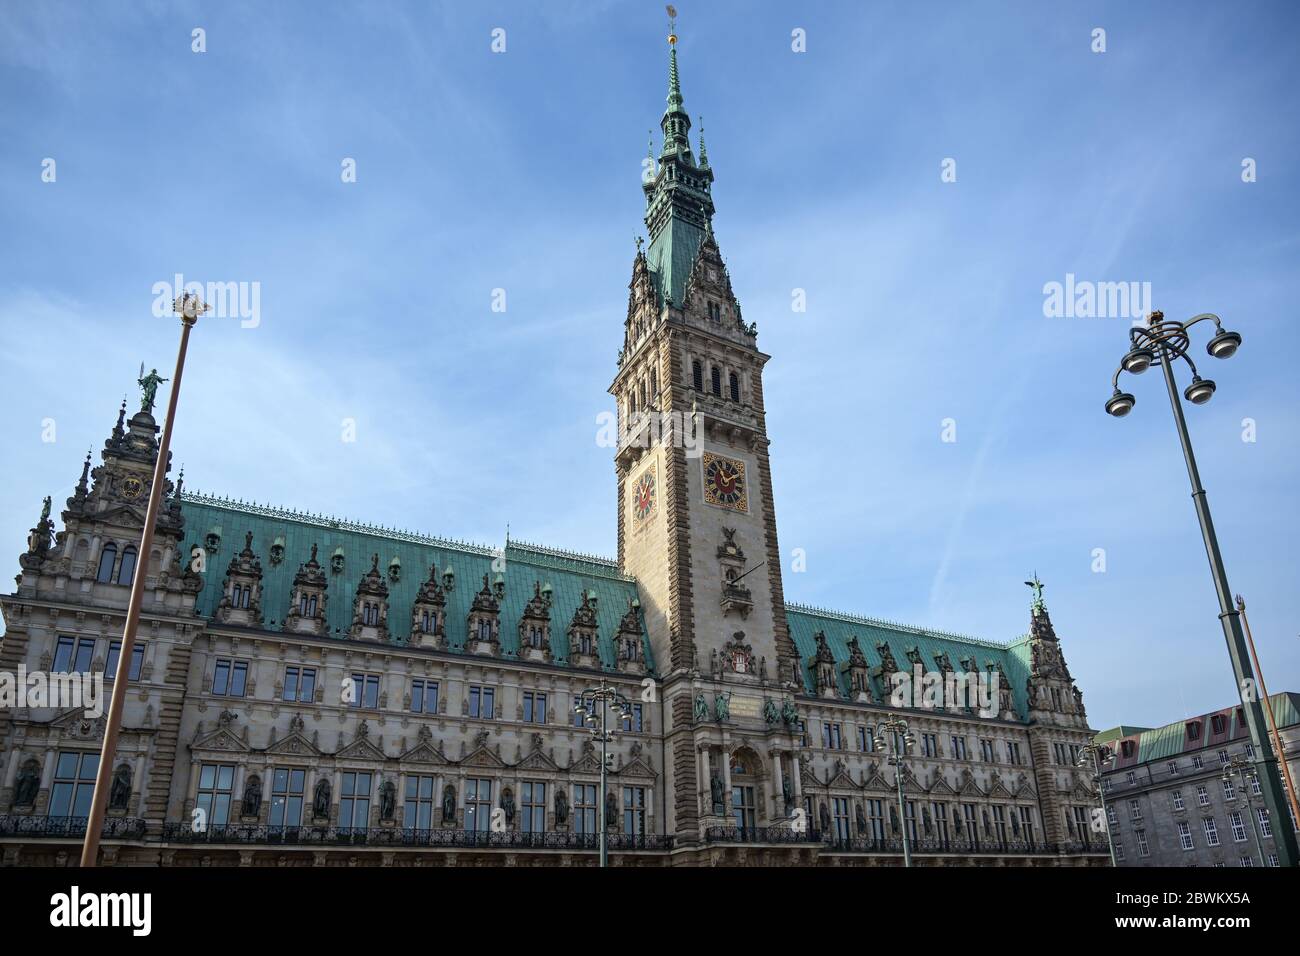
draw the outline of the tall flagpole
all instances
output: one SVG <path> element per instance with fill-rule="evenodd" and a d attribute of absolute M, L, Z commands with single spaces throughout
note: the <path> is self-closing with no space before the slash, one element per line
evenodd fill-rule
<path fill-rule="evenodd" d="M 140 558 L 134 574 L 99 762 L 80 863 L 83 868 L 97 866 L 99 845 L 111 783 L 112 769 L 120 729 L 133 650 L 141 609 L 146 574 L 167 471 L 170 444 L 190 331 L 200 316 L 211 308 L 199 300 L 198 296 L 185 293 L 174 304 L 174 311 L 181 315 L 182 331 L 163 430 L 154 470 L 138 554 Z"/>

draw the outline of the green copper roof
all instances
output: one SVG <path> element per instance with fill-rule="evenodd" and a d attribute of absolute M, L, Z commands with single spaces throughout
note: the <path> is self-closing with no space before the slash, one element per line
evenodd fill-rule
<path fill-rule="evenodd" d="M 266 629 L 278 632 L 289 609 L 293 579 L 300 565 L 308 560 L 312 544 L 318 545 L 318 559 L 328 579 L 326 616 L 329 636 L 343 638 L 351 625 L 353 599 L 362 576 L 371 568 L 371 555 L 378 553 L 380 570 L 386 572 L 394 557 L 401 563 L 401 577 L 395 583 L 384 573 L 389 592 L 388 628 L 394 644 L 409 639 L 413 599 L 434 565 L 442 572 L 450 565 L 455 576 L 455 588 L 446 598 L 447 637 L 454 650 L 465 641 L 469 608 L 485 574 L 494 579 L 492 548 L 186 493 L 181 497 L 188 545 L 200 544 L 211 528 L 220 528 L 221 542 L 215 555 L 209 555 L 207 581 L 197 600 L 197 613 L 210 619 L 221 599 L 222 581 L 232 556 L 243 550 L 246 532 L 253 532 L 252 548 L 263 568 L 262 610 Z M 506 591 L 501 607 L 501 652 L 506 659 L 518 654 L 518 624 L 536 583 L 550 584 L 554 592 L 550 611 L 552 652 L 555 663 L 567 662 L 567 630 L 585 590 L 596 595 L 601 657 L 607 669 L 615 663 L 614 637 L 629 600 L 637 597 L 636 580 L 619 572 L 613 561 L 509 541 L 504 550 Z M 278 566 L 270 561 L 270 546 L 278 540 L 285 547 L 285 557 Z M 329 558 L 338 550 L 344 555 L 344 571 L 334 574 Z M 653 665 L 648 641 L 642 640 L 647 663 Z"/>
<path fill-rule="evenodd" d="M 661 302 L 668 298 L 677 309 L 682 306 L 687 281 L 714 208 L 710 192 L 713 175 L 703 158 L 696 164 L 689 141 L 690 119 L 683 107 L 675 44 L 670 50 L 668 105 L 661 119 L 663 142 L 655 178 L 643 186 L 647 202 L 645 221 L 650 237 L 647 258 Z"/>
<path fill-rule="evenodd" d="M 871 669 L 881 666 L 881 656 L 876 647 L 877 642 L 887 642 L 899 668 L 910 668 L 906 652 L 915 646 L 927 670 L 938 670 L 934 655 L 946 652 L 954 668 L 961 670 L 961 659 L 971 658 L 982 672 L 988 663 L 1001 664 L 1010 683 L 1018 713 L 1026 714 L 1025 687 L 1029 672 L 1027 662 L 1027 638 L 1010 646 L 968 637 L 917 628 L 794 604 L 786 604 L 786 612 L 791 634 L 803 664 L 805 686 L 812 689 L 816 682 L 808 664 L 816 650 L 816 634 L 820 631 L 825 633 L 828 646 L 835 657 L 842 693 L 848 693 L 848 672 L 839 671 L 840 666 L 849 661 L 848 640 L 855 635 Z M 887 695 L 889 690 L 876 681 L 876 693 Z"/>
<path fill-rule="evenodd" d="M 1123 725 L 1118 725 L 1120 726 L 1099 732 L 1094 738 L 1095 742 L 1100 744 L 1109 743 L 1115 740 L 1150 730 L 1151 728 Z"/>
<path fill-rule="evenodd" d="M 1123 738 L 1136 736 L 1138 745 L 1134 758 L 1124 762 L 1123 766 L 1128 767 L 1136 764 L 1169 759 L 1189 750 L 1198 750 L 1211 745 L 1211 732 L 1208 725 L 1210 717 L 1223 714 L 1232 721 L 1231 734 L 1227 739 L 1238 739 L 1248 736 L 1247 726 L 1237 717 L 1238 705 L 1225 709 L 1180 720 L 1154 729 L 1120 726 L 1098 734 L 1094 739 L 1099 743 L 1110 743 Z M 1300 724 L 1300 695 L 1290 692 L 1270 695 L 1269 701 L 1277 725 L 1280 729 Z M 1187 739 L 1187 726 L 1190 722 L 1202 724 L 1201 738 L 1191 743 Z"/>

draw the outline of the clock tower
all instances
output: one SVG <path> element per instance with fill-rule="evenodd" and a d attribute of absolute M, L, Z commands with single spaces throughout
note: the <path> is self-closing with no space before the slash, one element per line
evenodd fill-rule
<path fill-rule="evenodd" d="M 673 805 L 665 809 L 679 838 L 691 838 L 710 809 L 708 771 L 699 764 L 698 709 L 702 699 L 710 717 L 734 702 L 754 711 L 772 701 L 777 705 L 797 687 L 799 660 L 786 621 L 765 420 L 761 372 L 769 357 L 757 348 L 757 325 L 745 323 L 713 230 L 712 172 L 700 131 L 698 158 L 688 140 L 692 122 L 683 107 L 675 37 L 670 35 L 669 86 L 660 153 L 647 159 L 644 187 L 649 244 L 634 256 L 623 348 L 610 392 L 617 401 L 620 441 L 616 456 L 619 565 L 636 578 L 664 701 Z M 731 721 L 740 732 L 744 714 Z"/>

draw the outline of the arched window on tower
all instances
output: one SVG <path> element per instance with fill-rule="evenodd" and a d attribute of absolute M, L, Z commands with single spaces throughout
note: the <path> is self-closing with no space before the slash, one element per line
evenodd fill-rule
<path fill-rule="evenodd" d="M 121 565 L 118 573 L 117 580 L 119 584 L 129 585 L 132 583 L 136 562 L 136 549 L 132 546 L 127 546 L 123 551 Z"/>
<path fill-rule="evenodd" d="M 643 408 L 647 406 L 647 402 L 646 383 L 644 379 L 640 382 L 640 400 L 639 405 Z"/>
<path fill-rule="evenodd" d="M 96 580 L 100 583 L 111 583 L 118 550 L 114 544 L 108 543 L 101 552 Z"/>
<path fill-rule="evenodd" d="M 650 372 L 650 392 L 653 397 L 657 398 L 659 394 L 659 390 L 657 378 L 657 369 L 652 368 Z"/>
<path fill-rule="evenodd" d="M 740 388 L 738 375 L 734 372 L 729 373 L 729 385 L 730 397 L 733 402 L 740 402 Z"/>
<path fill-rule="evenodd" d="M 693 385 L 696 390 L 703 391 L 703 376 L 702 365 L 699 360 L 694 360 L 692 363 Z"/>
<path fill-rule="evenodd" d="M 721 371 L 715 364 L 711 369 L 711 389 L 713 394 L 718 397 L 722 397 L 721 382 Z"/>

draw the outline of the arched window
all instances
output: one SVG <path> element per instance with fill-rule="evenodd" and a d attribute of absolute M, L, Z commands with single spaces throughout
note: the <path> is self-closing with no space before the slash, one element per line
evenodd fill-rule
<path fill-rule="evenodd" d="M 699 360 L 694 360 L 692 364 L 693 385 L 696 390 L 703 391 L 703 376 L 702 365 Z"/>
<path fill-rule="evenodd" d="M 316 617 L 317 611 L 317 596 L 314 594 L 310 596 L 308 603 L 308 616 Z"/>
<path fill-rule="evenodd" d="M 232 589 L 232 593 L 231 606 L 238 609 L 241 605 L 241 598 L 242 586 L 238 584 L 235 584 Z"/>
<path fill-rule="evenodd" d="M 117 555 L 117 550 L 115 544 L 109 543 L 102 549 L 96 580 L 100 583 L 111 583 Z"/>
<path fill-rule="evenodd" d="M 242 590 L 242 594 L 240 606 L 241 608 L 245 609 L 249 608 L 251 595 L 251 585 L 245 585 Z"/>
<path fill-rule="evenodd" d="M 127 546 L 123 551 L 121 565 L 119 570 L 117 579 L 119 584 L 131 585 L 136 564 L 136 549 L 132 546 Z"/>
<path fill-rule="evenodd" d="M 646 381 L 643 379 L 640 384 L 640 407 L 644 408 L 647 404 Z"/>
<path fill-rule="evenodd" d="M 738 375 L 734 372 L 729 374 L 729 387 L 731 400 L 735 402 L 740 402 L 740 388 Z"/>
<path fill-rule="evenodd" d="M 711 387 L 712 393 L 716 396 L 721 397 L 722 393 L 721 386 L 721 370 L 715 365 L 711 367 Z"/>
<path fill-rule="evenodd" d="M 651 395 L 657 397 L 659 393 L 659 389 L 657 379 L 657 369 L 652 368 L 650 372 L 650 389 Z"/>

